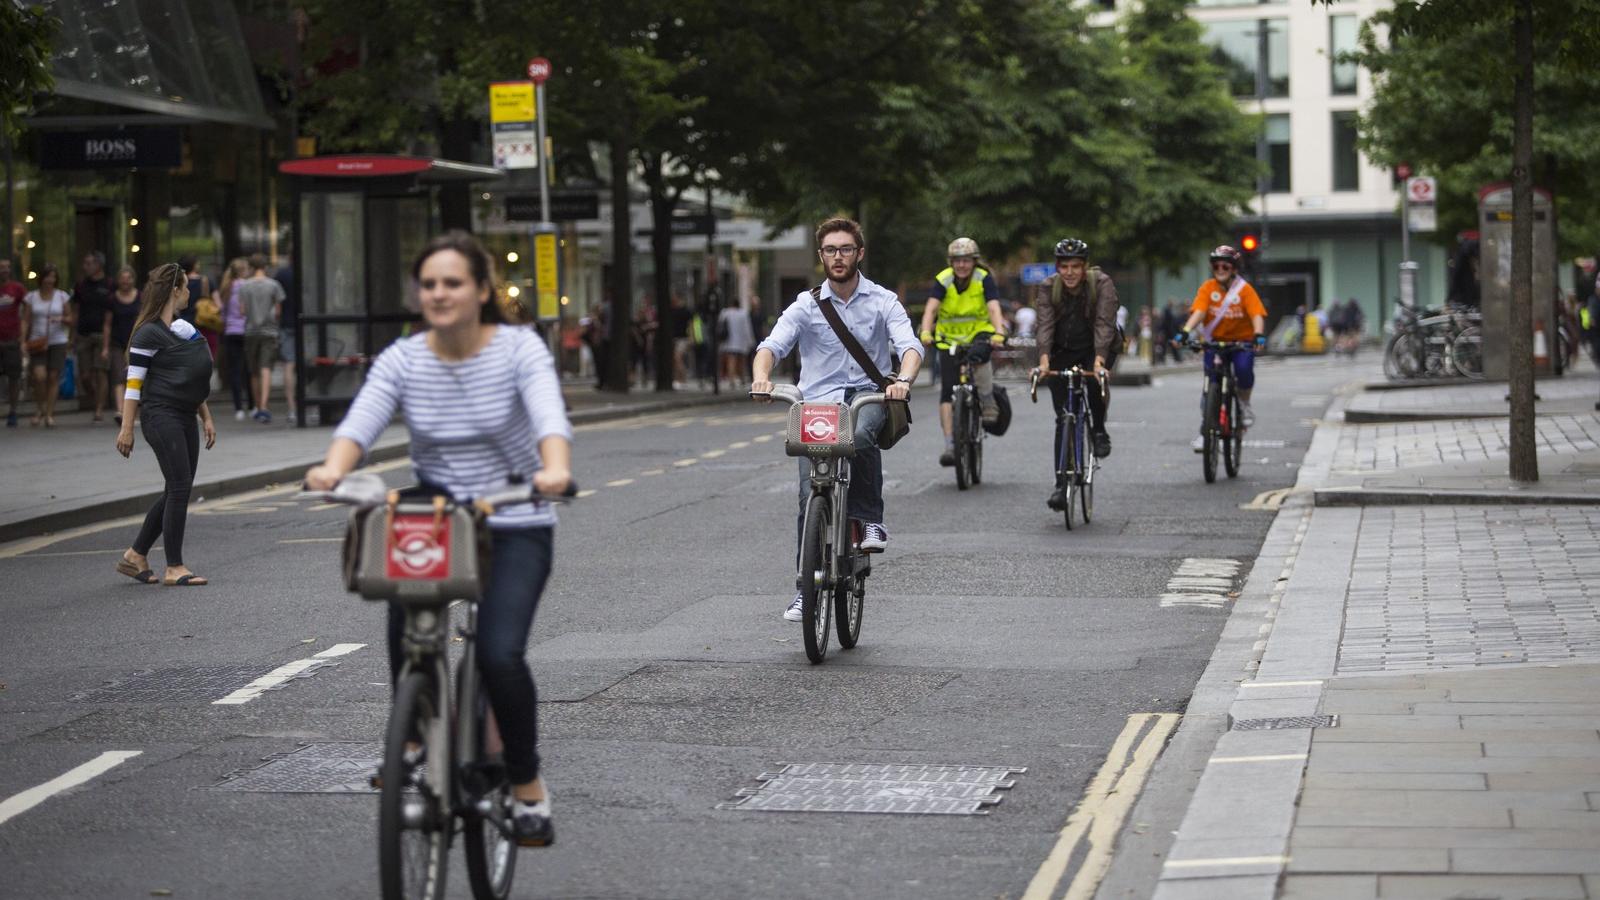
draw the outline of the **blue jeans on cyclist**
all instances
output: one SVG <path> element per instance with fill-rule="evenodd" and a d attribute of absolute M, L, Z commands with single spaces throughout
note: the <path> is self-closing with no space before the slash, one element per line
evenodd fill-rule
<path fill-rule="evenodd" d="M 1246 349 L 1236 349 L 1231 352 L 1230 361 L 1235 383 L 1235 389 L 1239 396 L 1241 428 L 1250 428 L 1254 423 L 1253 411 L 1247 399 L 1255 383 L 1254 367 L 1255 351 Z M 1222 374 L 1221 360 L 1217 351 L 1205 350 L 1203 360 L 1207 384 L 1220 381 Z M 1202 414 L 1201 431 L 1205 430 L 1205 392 L 1201 397 L 1201 410 Z M 1194 446 L 1197 451 L 1202 449 L 1202 439 L 1197 437 Z"/>
<path fill-rule="evenodd" d="M 538 777 L 540 760 L 537 751 L 537 695 L 533 677 L 525 659 L 530 630 L 538 604 L 551 570 L 554 528 L 542 526 L 492 530 L 493 554 L 487 589 L 479 602 L 476 642 L 479 670 L 504 743 L 504 762 L 508 778 L 514 785 L 529 782 Z M 392 684 L 404 661 L 403 640 L 404 614 L 396 604 L 388 605 L 388 647 Z"/>
<path fill-rule="evenodd" d="M 848 517 L 876 527 L 882 534 L 876 548 L 880 550 L 888 535 L 883 527 L 884 505 L 882 494 L 882 452 L 877 445 L 878 433 L 885 420 L 886 413 L 882 404 L 865 406 L 857 415 L 854 432 L 855 450 L 851 463 L 847 508 Z M 799 513 L 797 519 L 797 567 L 803 535 L 805 506 L 810 496 L 810 462 L 803 458 L 799 460 Z M 844 402 L 849 403 L 857 393 L 865 389 L 847 389 Z M 868 540 L 863 539 L 864 549 L 869 549 Z"/>

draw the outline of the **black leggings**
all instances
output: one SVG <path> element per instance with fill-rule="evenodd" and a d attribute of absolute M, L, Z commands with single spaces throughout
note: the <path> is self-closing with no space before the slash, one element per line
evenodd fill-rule
<path fill-rule="evenodd" d="M 146 407 L 140 413 L 143 434 L 158 462 L 165 480 L 165 491 L 150 509 L 132 548 L 141 556 L 147 555 L 157 538 L 164 536 L 164 552 L 167 566 L 183 566 L 182 548 L 188 505 L 198 461 L 199 441 L 196 415 Z"/>
<path fill-rule="evenodd" d="M 236 411 L 244 410 L 246 401 L 251 400 L 252 392 L 248 383 L 249 374 L 247 368 L 245 335 L 239 334 L 228 334 L 223 336 L 223 345 L 232 397 Z"/>
<path fill-rule="evenodd" d="M 1104 396 L 1092 380 L 1085 380 L 1085 385 L 1091 417 L 1090 430 L 1094 433 L 1104 433 L 1109 401 L 1109 388 Z M 1053 406 L 1058 418 L 1062 415 L 1067 403 L 1068 394 L 1065 377 L 1052 377 L 1047 382 L 1051 392 Z M 1059 427 L 1055 431 L 1054 453 L 1053 460 L 1060 462 L 1062 452 L 1061 441 L 1061 431 Z M 1088 365 L 1083 365 L 1082 368 L 1092 368 L 1092 359 Z"/>

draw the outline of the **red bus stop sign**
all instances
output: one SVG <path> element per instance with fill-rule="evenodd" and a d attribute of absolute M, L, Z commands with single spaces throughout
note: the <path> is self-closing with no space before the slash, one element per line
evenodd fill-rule
<path fill-rule="evenodd" d="M 530 60 L 527 67 L 527 73 L 530 79 L 541 86 L 550 76 L 552 69 L 550 61 L 543 57 L 537 57 Z"/>
<path fill-rule="evenodd" d="M 1413 173 L 1412 167 L 1407 163 L 1400 163 L 1395 166 L 1395 175 L 1400 179 L 1407 179 L 1411 177 Z M 531 65 L 530 67 L 530 75 L 531 73 Z"/>

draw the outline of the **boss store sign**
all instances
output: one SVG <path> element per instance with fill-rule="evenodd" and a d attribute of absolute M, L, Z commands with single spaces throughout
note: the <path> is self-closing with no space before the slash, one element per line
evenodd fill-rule
<path fill-rule="evenodd" d="M 176 168 L 182 165 L 182 142 L 180 129 L 176 127 L 149 127 L 89 131 L 47 132 L 42 134 L 39 158 L 41 169 L 72 170 L 118 168 Z"/>

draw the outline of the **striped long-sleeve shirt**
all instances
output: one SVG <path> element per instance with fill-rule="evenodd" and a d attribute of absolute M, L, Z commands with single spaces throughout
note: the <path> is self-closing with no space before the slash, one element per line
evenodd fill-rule
<path fill-rule="evenodd" d="M 191 323 L 176 318 L 169 327 L 158 320 L 146 321 L 133 335 L 130 343 L 125 397 L 151 408 L 165 408 L 192 415 L 207 398 L 213 366 L 208 346 Z"/>
<path fill-rule="evenodd" d="M 488 344 L 472 358 L 455 362 L 442 361 L 427 345 L 426 333 L 397 341 L 378 357 L 335 436 L 348 438 L 367 451 L 398 410 L 404 412 L 411 439 L 411 457 L 417 478 L 446 489 L 460 502 L 498 490 L 515 477 L 527 480 L 542 465 L 536 445 L 547 436 L 572 437 L 552 357 L 542 341 L 531 330 L 500 326 Z M 556 515 L 549 503 L 507 506 L 490 518 L 491 527 L 521 527 L 555 525 Z"/>

